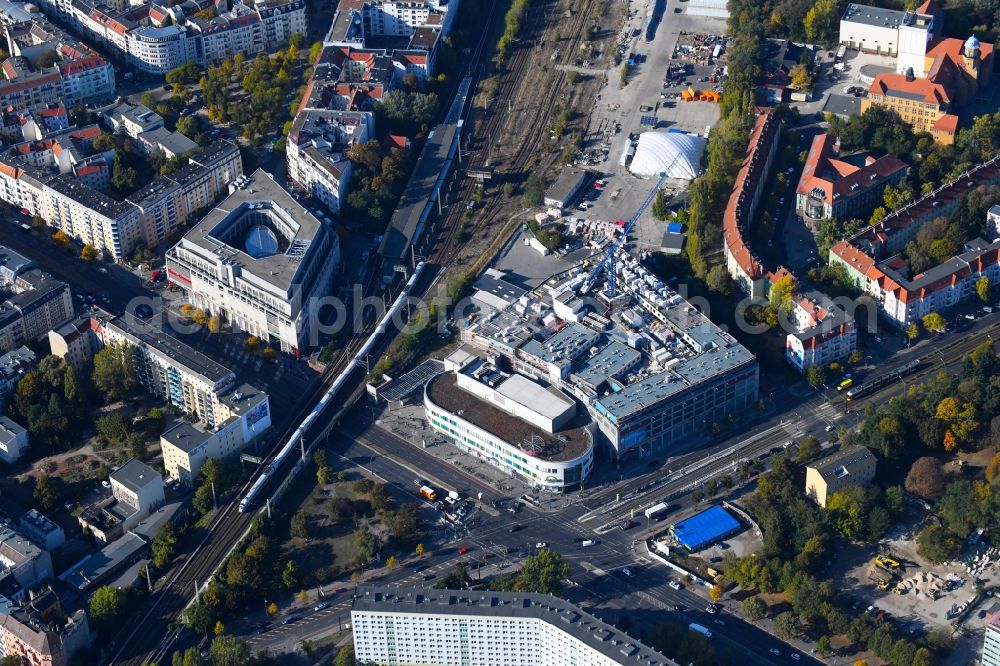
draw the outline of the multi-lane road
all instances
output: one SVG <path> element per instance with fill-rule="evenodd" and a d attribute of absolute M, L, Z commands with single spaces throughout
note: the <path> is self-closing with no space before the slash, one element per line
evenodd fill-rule
<path fill-rule="evenodd" d="M 902 381 L 851 403 L 835 391 L 820 391 L 798 401 L 791 399 L 777 416 L 739 436 L 706 449 L 662 461 L 658 470 L 642 466 L 632 468 L 639 472 L 621 482 L 593 490 L 574 504 L 557 512 L 524 507 L 515 515 L 505 509 L 471 515 L 467 532 L 458 534 L 436 525 L 430 529 L 439 538 L 427 557 L 404 561 L 396 571 L 376 571 L 382 583 L 429 586 L 459 563 L 485 562 L 484 577 L 514 566 L 541 543 L 562 554 L 571 567 L 567 596 L 583 605 L 622 609 L 620 613 L 682 623 L 697 622 L 711 627 L 718 647 L 733 647 L 756 663 L 789 661 L 791 652 L 797 649 L 803 660 L 811 659 L 805 646 L 789 647 L 765 632 L 725 612 L 715 616 L 706 612 L 707 597 L 696 589 L 668 587 L 672 573 L 646 556 L 643 539 L 663 526 L 647 525 L 640 511 L 673 495 L 682 510 L 691 505 L 688 493 L 702 481 L 731 470 L 738 460 L 757 458 L 806 433 L 825 439 L 827 425 L 836 428 L 854 426 L 866 406 L 881 404 L 904 389 Z M 341 455 L 340 464 L 354 466 L 388 483 L 397 498 L 413 498 L 416 478 L 425 478 L 440 488 L 457 490 L 469 498 L 482 491 L 484 502 L 500 499 L 495 487 L 376 426 L 364 423 L 360 415 L 353 429 L 333 435 L 329 444 Z M 243 628 L 255 650 L 278 652 L 297 648 L 303 640 L 312 640 L 337 631 L 349 620 L 350 588 L 326 592 L 327 609 L 307 612 L 301 619 L 288 625 L 276 624 L 258 635 L 250 621 Z M 975 322 L 971 328 L 901 352 L 885 367 L 890 369 L 918 357 L 924 360 L 920 370 L 906 379 L 907 385 L 943 370 L 955 372 L 970 351 L 997 332 L 1000 317 L 990 316 Z M 635 514 L 641 525 L 627 531 L 605 528 Z M 614 610 L 597 610 L 614 622 Z M 595 546 L 583 547 L 580 540 L 597 540 Z M 457 554 L 462 545 L 472 548 L 466 555 Z M 436 517 L 428 508 L 428 519 Z"/>

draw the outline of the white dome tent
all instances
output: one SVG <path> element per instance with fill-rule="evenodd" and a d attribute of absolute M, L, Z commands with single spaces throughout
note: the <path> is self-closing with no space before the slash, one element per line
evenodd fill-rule
<path fill-rule="evenodd" d="M 693 180 L 698 174 L 700 161 L 706 145 L 705 138 L 684 133 L 649 131 L 640 135 L 634 157 L 629 168 L 635 176 L 657 176 L 661 173 L 666 172 L 667 177 L 672 179 Z"/>

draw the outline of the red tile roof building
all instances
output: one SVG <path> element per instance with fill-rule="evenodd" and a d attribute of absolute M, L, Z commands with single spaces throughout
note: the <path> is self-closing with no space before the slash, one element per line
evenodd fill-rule
<path fill-rule="evenodd" d="M 745 155 L 723 216 L 723 237 L 728 271 L 741 290 L 760 302 L 765 302 L 775 281 L 790 272 L 782 265 L 769 271 L 748 243 L 749 233 L 770 173 L 774 155 L 780 142 L 781 122 L 769 109 L 757 117 Z M 857 335 L 853 319 L 847 312 L 821 295 L 798 296 L 793 303 L 793 331 L 786 336 L 786 359 L 800 372 L 815 362 L 825 365 L 845 357 L 856 347 Z M 822 307 L 817 306 L 822 296 Z"/>
<path fill-rule="evenodd" d="M 946 144 L 953 144 L 959 120 L 954 111 L 971 101 L 981 89 L 985 89 L 990 83 L 993 66 L 993 45 L 979 41 L 974 35 L 964 41 L 951 38 L 938 39 L 926 52 L 922 62 L 915 56 L 900 62 L 901 73 L 878 74 L 870 88 L 868 96 L 862 102 L 862 113 L 874 104 L 894 110 L 917 131 L 929 132 L 937 141 Z"/>
<path fill-rule="evenodd" d="M 980 187 L 1000 183 L 1000 156 L 963 174 L 959 178 L 892 213 L 875 226 L 867 228 L 836 244 L 830 249 L 829 260 L 844 267 L 852 283 L 861 291 L 872 295 L 885 315 L 902 328 L 917 321 L 925 315 L 951 306 L 975 293 L 974 283 L 982 275 L 987 275 L 994 283 L 1000 279 L 1000 243 L 987 243 L 980 239 L 969 242 L 961 254 L 918 275 L 911 275 L 907 263 L 896 255 L 913 239 L 924 224 L 939 217 L 947 217 L 971 192 Z"/>
<path fill-rule="evenodd" d="M 839 157 L 839 143 L 833 135 L 824 133 L 814 137 L 796 191 L 796 211 L 810 219 L 816 220 L 828 218 L 843 219 L 866 216 L 881 203 L 886 185 L 897 185 L 908 173 L 908 166 L 897 158 L 888 155 L 878 158 L 867 155 L 854 155 L 844 159 Z"/>

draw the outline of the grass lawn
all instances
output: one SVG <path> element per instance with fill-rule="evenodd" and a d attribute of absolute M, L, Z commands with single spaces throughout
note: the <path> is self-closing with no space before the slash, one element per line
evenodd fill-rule
<path fill-rule="evenodd" d="M 354 533 L 357 526 L 366 522 L 374 533 L 380 534 L 383 530 L 367 498 L 354 490 L 353 485 L 357 479 L 349 477 L 348 480 L 330 483 L 321 490 L 314 490 L 300 497 L 300 502 L 295 510 L 305 513 L 309 536 L 305 538 L 291 537 L 282 545 L 282 560 L 294 558 L 304 574 L 304 586 L 327 583 L 356 568 L 358 556 Z M 335 506 L 340 510 L 336 523 L 331 519 L 331 512 Z"/>

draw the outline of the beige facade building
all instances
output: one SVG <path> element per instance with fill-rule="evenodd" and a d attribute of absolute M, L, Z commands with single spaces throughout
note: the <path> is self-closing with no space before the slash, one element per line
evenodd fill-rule
<path fill-rule="evenodd" d="M 831 494 L 847 486 L 855 484 L 863 485 L 871 482 L 876 472 L 877 460 L 870 450 L 864 447 L 847 447 L 806 467 L 805 493 L 821 507 L 825 507 Z"/>
<path fill-rule="evenodd" d="M 249 385 L 245 384 L 225 396 L 220 401 L 228 415 L 216 428 L 207 428 L 200 424 L 194 424 L 181 420 L 161 434 L 161 446 L 165 470 L 168 476 L 189 485 L 194 483 L 204 462 L 209 459 L 224 459 L 239 452 L 270 427 L 271 423 L 268 394 Z"/>

